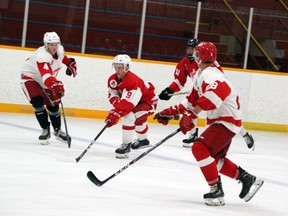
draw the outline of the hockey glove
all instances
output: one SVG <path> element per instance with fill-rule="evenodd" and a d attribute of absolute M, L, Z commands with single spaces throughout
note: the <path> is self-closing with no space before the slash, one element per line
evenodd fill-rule
<path fill-rule="evenodd" d="M 197 118 L 196 114 L 192 111 L 191 110 L 188 110 L 184 111 L 183 115 L 180 121 L 180 128 L 182 133 L 185 134 L 189 131 L 193 129 L 195 126 L 193 122 L 193 120 Z"/>
<path fill-rule="evenodd" d="M 110 110 L 108 115 L 105 120 L 106 123 L 108 123 L 107 127 L 109 127 L 107 128 L 114 126 L 112 125 L 116 125 L 121 117 L 122 112 L 120 111 L 115 110 L 117 109 L 113 109 L 111 110 Z"/>
<path fill-rule="evenodd" d="M 59 99 L 59 98 L 64 96 L 64 92 L 65 92 L 63 83 L 60 81 L 54 81 L 52 85 L 51 84 L 51 89 L 53 96 L 53 98 L 58 99 Z"/>
<path fill-rule="evenodd" d="M 164 125 L 167 125 L 169 121 L 173 119 L 177 120 L 179 119 L 179 115 L 180 113 L 178 108 L 179 107 L 175 105 L 173 106 L 172 106 L 156 114 L 153 118 L 153 119 L 157 119 L 158 122 Z"/>
<path fill-rule="evenodd" d="M 74 78 L 77 74 L 77 67 L 76 62 L 74 58 L 69 58 L 70 63 L 67 67 L 66 71 L 66 75 L 71 76 L 72 74 Z"/>
<path fill-rule="evenodd" d="M 171 95 L 175 92 L 173 91 L 168 87 L 164 89 L 159 95 L 159 99 L 162 100 L 168 100 L 173 96 Z"/>

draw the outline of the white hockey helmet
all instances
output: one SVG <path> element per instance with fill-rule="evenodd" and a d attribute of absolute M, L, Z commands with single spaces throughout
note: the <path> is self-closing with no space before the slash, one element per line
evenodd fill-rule
<path fill-rule="evenodd" d="M 48 43 L 55 43 L 60 44 L 60 38 L 56 32 L 47 32 L 44 34 L 43 41 L 45 46 L 47 46 Z"/>
<path fill-rule="evenodd" d="M 126 72 L 130 69 L 131 65 L 131 61 L 132 62 L 130 57 L 126 54 L 120 54 L 116 56 L 115 57 L 112 63 L 112 67 L 113 66 L 116 64 L 123 64 L 124 68 L 125 73 Z"/>

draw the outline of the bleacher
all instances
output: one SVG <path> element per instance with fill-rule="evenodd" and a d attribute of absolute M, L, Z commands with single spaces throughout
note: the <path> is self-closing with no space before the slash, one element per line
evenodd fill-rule
<path fill-rule="evenodd" d="M 89 18 L 85 53 L 112 55 L 125 52 L 133 57 L 137 57 L 142 8 L 142 1 L 128 0 L 124 3 L 117 0 L 99 0 L 90 2 Z M 195 22 L 197 7 L 197 1 L 184 1 L 186 5 L 169 1 L 148 1 L 142 52 L 142 58 L 177 62 L 185 53 L 185 45 L 188 38 L 194 37 Z M 57 3 L 49 3 L 30 1 L 26 47 L 37 47 L 42 44 L 43 32 L 54 31 L 58 32 L 67 51 L 81 52 L 85 6 L 85 1 L 76 0 L 72 3 L 64 0 Z M 221 0 L 206 0 L 202 5 L 198 38 L 204 41 L 210 41 L 216 44 L 218 48 L 218 59 L 223 66 L 242 67 L 241 62 L 246 41 L 246 31 L 239 23 Z M 278 1 L 264 0 L 258 1 L 244 0 L 228 2 L 247 26 L 249 15 L 249 7 L 255 8 L 252 30 L 252 35 L 259 41 L 269 40 L 277 42 L 275 48 L 284 53 L 283 59 L 288 57 L 288 13 Z M 22 29 L 24 13 L 23 8 L 25 1 L 21 0 L 9 3 L 8 8 L 0 8 L 1 16 L 0 20 L 2 31 L 0 37 L 0 43 L 10 45 L 21 45 Z M 250 63 L 254 69 L 265 69 L 260 62 Z M 227 40 L 225 36 L 230 36 L 234 38 L 234 44 Z M 233 51 L 232 46 L 238 47 L 238 51 Z M 262 56 L 251 58 L 253 62 Z"/>

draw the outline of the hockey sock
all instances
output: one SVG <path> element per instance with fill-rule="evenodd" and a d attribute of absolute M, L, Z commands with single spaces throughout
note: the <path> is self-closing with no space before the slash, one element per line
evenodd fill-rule
<path fill-rule="evenodd" d="M 209 186 L 210 185 L 211 186 L 217 183 L 218 181 L 218 176 L 219 174 L 217 169 L 217 165 L 215 159 L 210 156 L 210 153 L 208 148 L 202 143 L 198 141 L 195 141 L 192 147 L 192 152 L 199 165 L 200 168 Z"/>
<path fill-rule="evenodd" d="M 43 97 L 39 96 L 34 96 L 36 97 L 32 97 L 30 102 L 32 105 L 34 109 L 35 115 L 38 122 L 42 129 L 47 129 L 48 126 L 49 128 L 50 123 L 48 121 L 48 115 L 46 110 L 44 106 L 44 102 Z"/>
<path fill-rule="evenodd" d="M 237 178 L 239 174 L 238 168 L 236 164 L 235 164 L 227 158 L 222 159 L 224 160 L 221 159 L 221 160 L 223 163 L 222 168 L 220 168 L 219 172 L 222 174 L 231 178 L 237 179 Z M 218 164 L 220 161 L 219 159 L 219 161 Z"/>
<path fill-rule="evenodd" d="M 148 126 L 145 122 L 144 124 L 140 125 L 136 125 L 135 132 L 136 130 L 137 137 L 139 140 L 143 140 L 147 138 Z"/>
<path fill-rule="evenodd" d="M 35 108 L 34 109 L 36 118 L 38 122 L 41 127 L 41 128 L 46 129 L 49 127 L 50 123 L 48 121 L 48 115 L 46 110 L 44 106 L 41 107 Z"/>
<path fill-rule="evenodd" d="M 57 105 L 53 107 L 52 106 L 48 106 L 47 108 L 50 112 L 49 115 L 52 125 L 55 130 L 60 129 L 61 125 L 61 118 L 59 109 L 59 105 Z"/>

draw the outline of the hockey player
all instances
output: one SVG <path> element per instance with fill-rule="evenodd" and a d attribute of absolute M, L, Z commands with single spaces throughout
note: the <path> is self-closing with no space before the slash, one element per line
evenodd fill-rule
<path fill-rule="evenodd" d="M 195 127 L 194 121 L 202 110 L 207 112 L 207 127 L 200 137 L 196 139 L 192 147 L 192 153 L 197 161 L 202 172 L 207 182 L 212 190 L 204 195 L 205 203 L 208 205 L 217 206 L 225 204 L 224 197 L 224 193 L 219 173 L 234 179 L 239 180 L 242 184 L 242 188 L 239 197 L 247 202 L 253 197 L 263 184 L 263 181 L 252 175 L 228 159 L 226 155 L 232 142 L 232 138 L 241 130 L 241 115 L 239 98 L 233 87 L 220 70 L 213 64 L 216 60 L 217 52 L 216 46 L 212 43 L 208 42 L 202 42 L 196 47 L 195 60 L 199 64 L 199 68 L 194 77 L 192 90 L 186 101 L 166 109 L 155 115 L 154 118 L 167 125 L 169 119 L 176 118 L 181 114 L 180 125 L 181 131 L 185 134 Z"/>
<path fill-rule="evenodd" d="M 61 141 L 66 142 L 68 138 L 65 133 L 61 129 L 61 119 L 59 109 L 60 97 L 64 97 L 64 87 L 62 82 L 56 78 L 63 62 L 67 66 L 66 73 L 67 75 L 75 77 L 77 74 L 77 68 L 75 58 L 69 58 L 65 55 L 63 46 L 61 44 L 59 36 L 56 32 L 46 32 L 43 39 L 44 45 L 40 47 L 25 61 L 21 71 L 21 81 L 22 89 L 28 100 L 32 105 L 34 109 L 37 121 L 38 121 L 42 129 L 42 134 L 38 137 L 42 144 L 49 144 L 49 138 L 51 137 L 50 130 L 50 123 L 48 119 L 48 114 L 52 124 L 56 138 Z"/>
<path fill-rule="evenodd" d="M 185 86 L 187 79 L 187 77 L 189 77 L 193 80 L 195 74 L 199 67 L 194 58 L 193 55 L 195 48 L 200 42 L 200 40 L 198 39 L 190 39 L 187 41 L 186 52 L 186 56 L 183 58 L 181 60 L 177 65 L 174 72 L 174 79 L 172 83 L 160 93 L 159 98 L 161 100 L 169 100 L 172 96 L 174 92 L 179 92 Z M 195 127 L 190 131 L 189 132 L 189 136 L 187 139 L 183 139 L 183 147 L 191 147 L 191 146 L 194 141 L 198 136 L 198 129 L 199 128 Z M 240 133 L 243 137 L 249 149 L 250 149 L 254 150 L 255 146 L 254 144 L 254 140 L 251 134 L 249 133 L 242 126 Z M 215 65 L 219 70 L 223 71 L 221 67 L 217 61 L 215 61 Z"/>
<path fill-rule="evenodd" d="M 147 137 L 148 128 L 147 121 L 148 116 L 153 114 L 157 107 L 158 97 L 153 86 L 150 82 L 146 83 L 139 77 L 130 70 L 131 66 L 131 58 L 125 54 L 119 54 L 114 59 L 112 65 L 116 72 L 110 76 L 108 80 L 108 97 L 109 101 L 114 108 L 109 111 L 109 114 L 106 118 L 105 122 L 108 123 L 108 128 L 118 123 L 119 120 L 122 116 L 122 144 L 115 150 L 116 158 L 129 158 L 130 148 L 135 149 L 149 146 L 149 141 Z M 137 139 L 133 141 L 134 133 L 136 131 Z"/>

